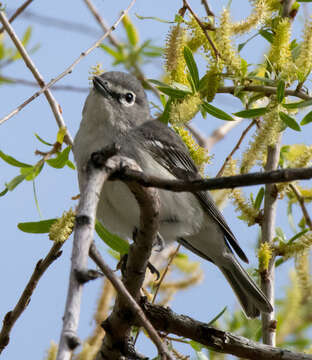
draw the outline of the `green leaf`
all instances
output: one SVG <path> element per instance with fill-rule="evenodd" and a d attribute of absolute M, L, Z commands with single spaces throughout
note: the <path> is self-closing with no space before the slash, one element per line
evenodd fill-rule
<path fill-rule="evenodd" d="M 122 255 L 128 253 L 129 247 L 129 245 L 127 241 L 116 235 L 111 233 L 102 225 L 100 221 L 96 220 L 95 229 L 98 235 L 109 247 L 118 252 Z"/>
<path fill-rule="evenodd" d="M 147 17 L 138 15 L 136 12 L 135 15 L 138 19 L 143 20 L 153 20 L 163 23 L 172 24 L 175 22 L 173 21 L 163 20 L 163 19 L 156 17 L 149 16 Z"/>
<path fill-rule="evenodd" d="M 196 92 L 199 88 L 199 74 L 197 66 L 193 56 L 193 54 L 189 47 L 185 46 L 183 52 L 185 61 L 188 68 L 189 72 L 194 84 Z"/>
<path fill-rule="evenodd" d="M 264 187 L 261 187 L 256 197 L 254 204 L 254 208 L 258 210 L 260 209 L 261 204 L 263 200 L 265 191 L 264 192 Z"/>
<path fill-rule="evenodd" d="M 158 120 L 166 124 L 168 124 L 169 120 L 170 111 L 171 107 L 172 100 L 173 99 L 169 98 L 165 106 L 164 110 L 162 114 L 159 118 Z"/>
<path fill-rule="evenodd" d="M 280 80 L 278 83 L 277 88 L 277 99 L 278 103 L 282 103 L 283 100 L 285 95 L 285 84 L 284 80 Z"/>
<path fill-rule="evenodd" d="M 279 112 L 279 115 L 282 121 L 290 128 L 296 131 L 301 131 L 301 129 L 299 125 L 294 118 L 291 117 L 287 114 L 283 112 Z"/>
<path fill-rule="evenodd" d="M 67 164 L 68 158 L 71 148 L 72 147 L 68 146 L 54 158 L 46 161 L 51 167 L 58 168 L 58 169 L 62 168 Z"/>
<path fill-rule="evenodd" d="M 204 346 L 201 344 L 193 340 L 190 340 L 189 343 L 194 350 L 197 351 L 201 351 Z"/>
<path fill-rule="evenodd" d="M 224 314 L 227 309 L 227 306 L 225 306 L 212 320 L 208 322 L 207 326 L 211 326 L 213 324 Z"/>
<path fill-rule="evenodd" d="M 32 165 L 24 163 L 21 162 L 17 160 L 11 156 L 4 153 L 0 150 L 0 156 L 4 161 L 13 166 L 20 167 L 32 167 Z"/>
<path fill-rule="evenodd" d="M 44 220 L 37 222 L 26 222 L 20 223 L 16 226 L 22 231 L 28 233 L 42 234 L 43 233 L 49 233 L 51 225 L 58 219 L 47 219 L 49 220 Z"/>
<path fill-rule="evenodd" d="M 234 121 L 234 119 L 228 114 L 222 110 L 212 105 L 207 102 L 203 102 L 201 106 L 203 107 L 206 112 L 213 116 L 222 120 L 230 121 Z"/>
<path fill-rule="evenodd" d="M 53 144 L 52 144 L 48 142 L 47 142 L 40 137 L 37 133 L 35 133 L 35 137 L 42 143 L 49 146 L 53 146 Z"/>
<path fill-rule="evenodd" d="M 289 245 L 295 241 L 295 240 L 299 238 L 303 235 L 309 231 L 309 229 L 304 229 L 304 230 L 294 235 L 287 243 L 287 245 Z"/>
<path fill-rule="evenodd" d="M 104 44 L 101 44 L 100 47 L 101 48 L 110 55 L 115 58 L 115 60 L 119 61 L 123 61 L 125 58 L 123 53 L 120 47 L 119 51 L 116 51 L 108 46 Z"/>
<path fill-rule="evenodd" d="M 42 162 L 42 163 L 34 165 L 33 167 L 29 168 L 21 168 L 20 170 L 21 174 L 25 176 L 25 180 L 29 181 L 33 180 L 38 176 L 42 169 L 44 165 L 44 162 Z"/>
<path fill-rule="evenodd" d="M 170 87 L 158 87 L 159 91 L 163 92 L 165 94 L 174 98 L 182 98 L 186 96 L 187 94 L 191 94 L 191 91 L 186 91 Z"/>
<path fill-rule="evenodd" d="M 69 160 L 67 160 L 66 165 L 70 168 L 74 170 L 76 169 L 75 165 Z"/>
<path fill-rule="evenodd" d="M 272 44 L 274 39 L 274 36 L 272 32 L 262 29 L 260 31 L 259 29 L 259 34 L 265 39 Z"/>
<path fill-rule="evenodd" d="M 305 115 L 300 124 L 303 125 L 305 125 L 311 122 L 312 122 L 312 111 L 309 112 L 309 113 Z"/>
<path fill-rule="evenodd" d="M 283 105 L 284 108 L 289 109 L 294 109 L 307 107 L 312 105 L 312 99 L 308 99 L 310 100 L 301 101 L 292 103 L 284 104 Z"/>
<path fill-rule="evenodd" d="M 14 190 L 16 186 L 17 186 L 24 180 L 25 180 L 26 175 L 25 177 L 25 175 L 19 175 L 15 177 L 10 181 L 10 182 L 6 184 L 7 189 L 10 191 Z"/>
<path fill-rule="evenodd" d="M 127 21 L 123 21 L 123 24 L 126 31 L 129 42 L 133 47 L 137 45 L 138 41 L 138 38 L 137 31 L 133 24 L 128 17 Z"/>
<path fill-rule="evenodd" d="M 268 112 L 268 109 L 265 107 L 262 107 L 258 108 L 246 110 L 240 111 L 233 114 L 241 118 L 252 118 L 256 117 L 261 116 Z"/>
<path fill-rule="evenodd" d="M 6 188 L 0 193 L 0 197 L 4 196 L 8 191 L 8 188 Z"/>

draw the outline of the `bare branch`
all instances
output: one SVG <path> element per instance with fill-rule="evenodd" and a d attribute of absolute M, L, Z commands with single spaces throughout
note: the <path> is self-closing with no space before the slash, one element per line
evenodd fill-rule
<path fill-rule="evenodd" d="M 275 236 L 275 224 L 277 205 L 277 197 L 278 193 L 274 184 L 267 184 L 265 187 L 263 221 L 261 224 L 261 243 L 272 243 Z M 270 313 L 261 313 L 262 323 L 262 336 L 264 344 L 275 346 L 276 338 L 276 327 L 275 312 L 273 311 Z M 275 261 L 274 256 L 271 259 L 267 270 L 261 271 L 260 275 L 261 279 L 261 287 L 271 304 L 274 304 L 275 297 L 274 290 L 274 277 Z M 271 171 L 277 168 L 280 154 L 281 135 L 279 138 L 274 146 L 268 146 L 267 162 L 265 168 L 266 171 Z"/>
<path fill-rule="evenodd" d="M 9 35 L 22 57 L 26 65 L 32 73 L 45 95 L 49 103 L 57 123 L 59 127 L 65 127 L 65 123 L 61 114 L 60 107 L 58 103 L 53 96 L 51 92 L 48 88 L 44 89 L 46 85 L 42 76 L 31 59 L 22 43 L 13 29 L 5 15 L 4 11 L 0 11 L 0 21 L 2 22 L 3 26 Z M 72 140 L 70 135 L 67 130 L 67 139 L 69 144 L 72 144 Z"/>
<path fill-rule="evenodd" d="M 296 185 L 292 184 L 289 185 L 293 191 L 298 200 L 300 206 L 304 217 L 306 222 L 306 223 L 312 232 L 312 221 L 306 208 L 304 198 L 301 194 L 299 189 L 298 189 Z"/>
<path fill-rule="evenodd" d="M 209 152 L 213 146 L 218 142 L 222 140 L 231 130 L 240 124 L 243 120 L 244 119 L 238 118 L 234 121 L 228 121 L 215 130 L 213 132 L 206 140 L 206 148 L 207 148 Z"/>
<path fill-rule="evenodd" d="M 187 316 L 174 313 L 170 308 L 151 304 L 145 301 L 141 301 L 142 307 L 148 319 L 152 322 L 156 329 L 165 333 L 171 333 L 186 338 L 191 339 L 204 345 L 218 352 L 229 354 L 245 359 L 270 360 L 312 360 L 312 355 L 294 352 L 284 349 L 257 343 L 244 337 L 235 335 L 229 332 L 222 331 L 208 326 L 204 323 L 193 319 Z"/>
<path fill-rule="evenodd" d="M 183 6 L 190 11 L 192 15 L 198 24 L 201 28 L 205 35 L 208 41 L 214 52 L 217 59 L 220 58 L 221 58 L 221 56 L 215 45 L 209 35 L 206 28 L 197 15 L 192 9 L 188 3 L 187 0 L 183 0 Z"/>
<path fill-rule="evenodd" d="M 256 120 L 253 120 L 248 126 L 242 133 L 237 143 L 233 149 L 230 153 L 226 158 L 223 164 L 216 177 L 222 176 L 224 170 L 227 164 L 231 159 L 234 154 L 239 148 L 244 138 L 248 132 L 256 122 Z"/>
<path fill-rule="evenodd" d="M 77 211 L 73 245 L 72 252 L 70 277 L 62 329 L 57 356 L 57 360 L 70 360 L 73 350 L 81 343 L 77 335 L 77 330 L 79 321 L 80 307 L 83 285 L 77 276 L 77 272 L 87 272 L 87 263 L 89 250 L 93 237 L 97 206 L 99 199 L 98 195 L 101 191 L 103 184 L 116 169 L 113 156 L 107 163 L 107 167 L 100 169 L 95 169 L 91 162 L 80 174 L 83 184 Z"/>
<path fill-rule="evenodd" d="M 8 82 L 13 84 L 14 85 L 16 84 L 34 87 L 38 87 L 38 83 L 25 79 L 18 78 L 14 78 L 6 76 L 0 75 L 0 80 Z M 90 89 L 87 87 L 83 87 L 67 85 L 55 85 L 51 87 L 52 90 L 57 91 L 59 90 L 64 91 L 69 91 L 83 93 L 87 93 Z"/>
<path fill-rule="evenodd" d="M 101 27 L 104 32 L 104 33 L 108 31 L 109 29 L 109 28 L 106 24 L 101 16 L 100 16 L 98 11 L 94 5 L 91 0 L 84 0 L 84 1 L 91 12 Z M 111 34 L 110 35 L 109 33 L 108 38 L 112 45 L 116 46 L 114 47 L 118 47 L 121 45 L 117 39 Z"/>
<path fill-rule="evenodd" d="M 38 91 L 25 101 L 9 114 L 0 120 L 0 125 L 9 119 L 23 109 L 26 105 L 32 101 L 44 92 L 61 79 L 72 72 L 75 66 L 85 57 L 97 47 L 98 47 L 103 40 L 110 35 L 112 31 L 114 31 L 121 21 L 122 19 L 129 11 L 134 4 L 136 0 L 132 0 L 127 8 L 121 12 L 121 14 L 117 20 L 104 35 L 99 38 L 92 46 L 85 51 L 81 53 L 79 57 L 67 68 L 59 75 L 53 79 L 40 90 Z"/>
<path fill-rule="evenodd" d="M 201 191 L 219 189 L 230 189 L 238 187 L 266 184 L 271 184 L 296 180 L 306 180 L 312 178 L 312 167 L 307 168 L 292 168 L 262 172 L 258 172 L 240 175 L 207 179 L 193 179 L 187 180 L 173 179 L 175 180 L 160 178 L 154 176 L 150 176 L 143 173 L 126 168 L 122 168 L 120 176 L 123 180 L 134 181 L 143 186 L 148 187 L 154 187 L 177 192 L 186 191 L 194 192 Z"/>
<path fill-rule="evenodd" d="M 247 85 L 242 87 L 241 91 L 249 91 L 256 92 L 265 93 L 265 95 L 269 95 L 276 94 L 277 92 L 277 88 L 275 87 L 270 86 L 254 85 Z M 306 100 L 311 100 L 312 98 L 311 96 L 310 96 L 306 93 L 302 91 L 285 89 L 285 96 L 292 96 L 300 98 Z M 217 93 L 229 93 L 234 95 L 235 91 L 238 88 L 235 86 L 222 86 L 218 88 Z"/>
<path fill-rule="evenodd" d="M 43 274 L 52 263 L 61 255 L 62 251 L 60 251 L 63 244 L 62 242 L 56 242 L 52 247 L 49 252 L 44 259 L 39 260 L 30 279 L 27 284 L 14 309 L 10 311 L 5 315 L 2 328 L 0 332 L 0 355 L 3 350 L 8 344 L 10 340 L 10 333 L 15 323 L 20 316 L 27 307 L 30 301 L 32 295 L 40 279 Z"/>
<path fill-rule="evenodd" d="M 207 0 L 201 0 L 201 2 L 203 5 L 205 9 L 207 16 L 213 16 L 213 17 L 215 16 L 213 12 L 212 12 L 210 8 Z"/>
<path fill-rule="evenodd" d="M 9 22 L 10 23 L 12 23 L 25 9 L 33 0 L 27 0 L 17 9 L 16 10 L 12 16 L 10 17 Z M 0 30 L 0 34 L 3 33 L 3 32 L 5 29 L 3 26 Z"/>
<path fill-rule="evenodd" d="M 123 283 L 115 274 L 104 261 L 103 259 L 97 250 L 94 243 L 92 243 L 89 254 L 92 259 L 105 275 L 111 282 L 115 289 L 122 298 L 129 308 L 130 307 L 135 314 L 139 320 L 140 325 L 144 327 L 152 340 L 157 346 L 159 353 L 165 353 L 166 351 L 162 342 L 159 336 L 152 325 L 146 317 L 142 309 L 133 298 Z"/>

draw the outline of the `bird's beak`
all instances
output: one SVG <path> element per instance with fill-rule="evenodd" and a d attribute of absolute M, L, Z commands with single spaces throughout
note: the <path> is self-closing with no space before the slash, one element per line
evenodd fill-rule
<path fill-rule="evenodd" d="M 93 83 L 94 89 L 104 96 L 106 97 L 110 95 L 111 95 L 111 93 L 107 86 L 105 81 L 103 81 L 101 77 L 97 76 L 94 76 L 92 82 L 93 80 Z"/>

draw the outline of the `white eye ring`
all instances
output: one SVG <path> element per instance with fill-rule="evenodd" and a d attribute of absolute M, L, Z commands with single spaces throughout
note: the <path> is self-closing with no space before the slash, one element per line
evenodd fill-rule
<path fill-rule="evenodd" d="M 128 106 L 128 107 L 133 105 L 135 102 L 135 94 L 132 92 L 128 92 L 120 97 L 120 101 L 123 105 Z"/>

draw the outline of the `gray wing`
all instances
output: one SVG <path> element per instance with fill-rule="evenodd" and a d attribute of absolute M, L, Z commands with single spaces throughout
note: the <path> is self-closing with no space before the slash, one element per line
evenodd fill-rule
<path fill-rule="evenodd" d="M 138 137 L 138 140 L 153 157 L 158 162 L 170 172 L 178 179 L 188 179 L 201 178 L 197 168 L 189 154 L 189 151 L 179 136 L 174 131 L 164 124 L 157 120 L 152 120 L 143 124 L 139 127 L 135 129 L 133 135 Z M 209 216 L 213 218 L 220 226 L 224 233 L 225 238 L 241 259 L 248 263 L 247 257 L 239 245 L 237 240 L 227 224 L 223 216 L 216 206 L 211 196 L 208 191 L 202 191 L 194 193 L 194 194 L 200 202 L 203 208 Z M 144 142 L 140 141 L 140 139 L 144 138 Z"/>

